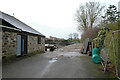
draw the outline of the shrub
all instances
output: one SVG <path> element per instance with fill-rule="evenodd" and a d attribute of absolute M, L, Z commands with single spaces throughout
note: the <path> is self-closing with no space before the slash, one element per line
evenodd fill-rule
<path fill-rule="evenodd" d="M 97 27 L 93 28 L 90 28 L 86 30 L 86 31 L 82 33 L 81 38 L 81 42 L 84 42 L 86 38 L 93 39 L 97 37 L 98 33 L 98 31 L 101 29 Z"/>
<path fill-rule="evenodd" d="M 100 50 L 101 49 L 103 45 L 104 41 L 104 40 L 106 36 L 107 31 L 111 30 L 110 29 L 106 27 L 103 27 L 98 33 L 97 38 L 94 39 L 95 43 L 95 45 L 97 48 L 98 46 Z"/>

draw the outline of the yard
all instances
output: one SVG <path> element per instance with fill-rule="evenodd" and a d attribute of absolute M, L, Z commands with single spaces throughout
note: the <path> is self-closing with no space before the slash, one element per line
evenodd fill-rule
<path fill-rule="evenodd" d="M 111 75 L 108 73 L 104 73 L 98 69 L 101 64 L 96 64 L 92 61 L 91 57 L 84 55 L 80 53 L 79 54 L 80 50 L 82 44 L 74 44 L 56 50 L 52 52 L 47 52 L 43 54 L 37 54 L 34 56 L 27 58 L 11 63 L 4 65 L 3 66 L 3 78 L 111 78 Z"/>

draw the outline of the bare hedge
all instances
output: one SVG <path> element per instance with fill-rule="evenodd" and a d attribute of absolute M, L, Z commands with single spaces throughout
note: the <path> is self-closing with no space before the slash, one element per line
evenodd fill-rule
<path fill-rule="evenodd" d="M 100 29 L 99 27 L 93 27 L 95 28 L 90 28 L 83 32 L 81 36 L 81 42 L 84 42 L 86 38 L 92 39 L 96 38 Z"/>

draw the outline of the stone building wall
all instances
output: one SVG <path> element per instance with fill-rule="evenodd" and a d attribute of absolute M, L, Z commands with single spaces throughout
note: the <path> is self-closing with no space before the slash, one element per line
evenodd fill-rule
<path fill-rule="evenodd" d="M 28 53 L 30 53 L 36 51 L 45 51 L 45 38 L 43 37 L 41 37 L 41 44 L 38 44 L 38 36 L 36 36 L 28 35 Z"/>
<path fill-rule="evenodd" d="M 16 54 L 17 52 L 17 33 L 13 32 L 4 31 L 2 34 L 2 53 L 5 54 Z M 38 44 L 38 36 L 29 35 L 28 34 L 27 39 L 28 37 L 27 42 L 28 40 L 27 45 L 27 52 L 29 53 L 37 51 L 45 51 L 45 38 L 43 37 L 41 37 L 41 44 Z"/>
<path fill-rule="evenodd" d="M 3 31 L 2 36 L 2 53 L 5 54 L 16 54 L 17 50 L 17 33 L 5 31 Z"/>

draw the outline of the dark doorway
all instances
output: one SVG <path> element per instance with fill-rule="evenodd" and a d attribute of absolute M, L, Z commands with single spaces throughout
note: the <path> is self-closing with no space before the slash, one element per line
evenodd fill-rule
<path fill-rule="evenodd" d="M 21 52 L 22 56 L 27 55 L 27 36 L 23 35 L 21 35 Z"/>

